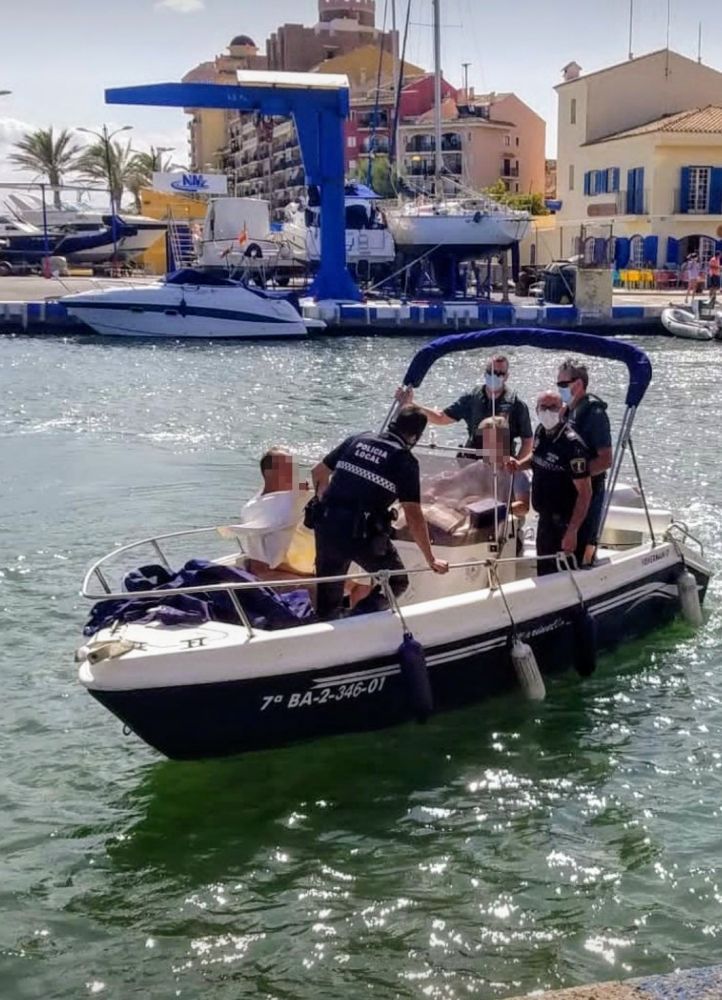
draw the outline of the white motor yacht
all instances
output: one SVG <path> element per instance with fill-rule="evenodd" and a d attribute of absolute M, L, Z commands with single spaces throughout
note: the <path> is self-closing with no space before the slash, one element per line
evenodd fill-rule
<path fill-rule="evenodd" d="M 113 224 L 110 214 L 63 203 L 59 209 L 49 202 L 43 210 L 42 200 L 35 195 L 10 193 L 6 199 L 6 204 L 16 217 L 42 232 L 45 226 L 55 238 L 60 234 L 90 235 L 108 229 Z M 164 221 L 141 215 L 116 214 L 117 221 L 129 229 L 127 235 L 120 235 L 116 242 L 118 258 L 132 259 L 149 249 L 166 231 L 167 225 Z M 106 245 L 82 251 L 82 260 L 92 264 L 109 260 L 113 254 L 113 242 Z"/>
<path fill-rule="evenodd" d="M 303 318 L 290 295 L 270 293 L 242 282 L 204 271 L 185 269 L 168 276 L 164 280 L 141 285 L 98 289 L 64 297 L 60 300 L 70 316 L 80 320 L 98 334 L 106 336 L 161 338 L 260 338 L 305 337 L 310 330 L 326 327 L 322 321 Z"/>
<path fill-rule="evenodd" d="M 552 556 L 559 571 L 537 576 L 533 539 L 527 538 L 521 556 L 517 546 L 523 526 L 493 496 L 493 517 L 482 523 L 468 516 L 442 527 L 426 513 L 435 555 L 451 564 L 446 576 L 431 573 L 411 537 L 399 529 L 394 540 L 412 584 L 397 602 L 384 573 L 371 578 L 389 594 L 389 609 L 325 622 L 315 620 L 305 589 L 320 582 L 299 564 L 299 578 L 263 582 L 245 573 L 250 528 L 234 525 L 154 537 L 116 549 L 89 568 L 82 593 L 96 602 L 77 653 L 80 680 L 90 693 L 142 739 L 171 758 L 194 758 L 232 754 L 333 734 L 374 729 L 473 703 L 520 686 L 528 696 L 544 697 L 544 678 L 574 666 L 583 677 L 594 671 L 597 651 L 610 650 L 667 622 L 683 608 L 689 621 L 701 622 L 701 605 L 711 573 L 701 547 L 669 511 L 649 509 L 643 494 L 615 492 L 637 408 L 651 379 L 650 359 L 635 346 L 597 336 L 517 328 L 441 337 L 416 353 L 402 384 L 417 388 L 435 361 L 451 352 L 518 344 L 598 355 L 625 363 L 629 374 L 626 405 L 609 479 L 596 564 L 577 571 L 564 555 Z M 192 555 L 206 554 L 204 532 L 236 540 L 242 548 L 215 560 L 171 564 L 173 545 L 190 542 Z M 438 473 L 444 462 L 458 469 L 455 450 L 417 448 L 423 475 Z M 123 577 L 124 569 L 146 562 Z"/>

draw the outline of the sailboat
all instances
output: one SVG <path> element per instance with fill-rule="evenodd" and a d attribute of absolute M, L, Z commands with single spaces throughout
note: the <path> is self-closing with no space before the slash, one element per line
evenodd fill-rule
<path fill-rule="evenodd" d="M 412 257 L 437 251 L 455 256 L 457 260 L 476 259 L 512 245 L 524 238 L 530 223 L 529 213 L 511 209 L 482 194 L 447 196 L 444 190 L 444 169 L 442 147 L 441 52 L 441 0 L 432 0 L 434 36 L 434 197 L 420 196 L 388 211 L 388 224 L 399 250 Z"/>

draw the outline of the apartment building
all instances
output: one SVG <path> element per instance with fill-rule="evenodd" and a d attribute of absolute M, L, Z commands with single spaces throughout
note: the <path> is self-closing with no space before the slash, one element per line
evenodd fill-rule
<path fill-rule="evenodd" d="M 703 260 L 722 245 L 722 72 L 665 49 L 584 76 L 576 62 L 564 67 L 564 80 L 557 88 L 559 114 L 557 172 L 557 198 L 562 202 L 556 217 L 558 256 L 567 256 L 581 250 L 599 260 L 613 261 L 620 267 L 627 265 L 662 267 L 679 265 L 690 251 L 699 252 Z"/>
<path fill-rule="evenodd" d="M 514 93 L 475 95 L 471 88 L 468 95 L 446 84 L 442 93 L 442 155 L 446 172 L 463 186 L 477 191 L 494 185 L 501 179 L 509 192 L 520 194 L 543 193 L 545 189 L 545 122 Z M 420 102 L 427 107 L 416 115 L 407 112 L 400 125 L 401 167 L 402 173 L 412 185 L 434 175 L 434 148 L 433 77 L 428 76 L 412 85 L 417 94 L 429 98 Z"/>

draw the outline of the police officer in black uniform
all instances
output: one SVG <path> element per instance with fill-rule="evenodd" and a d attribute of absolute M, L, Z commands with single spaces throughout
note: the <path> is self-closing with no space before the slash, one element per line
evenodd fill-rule
<path fill-rule="evenodd" d="M 513 468 L 532 467 L 532 504 L 538 515 L 536 542 L 537 557 L 551 556 L 562 551 L 571 555 L 577 553 L 578 533 L 587 513 L 592 494 L 588 463 L 588 450 L 579 436 L 562 418 L 563 403 L 559 393 L 552 389 L 539 394 L 536 408 L 540 423 L 536 430 L 531 456 L 522 462 L 512 459 L 509 464 Z M 537 576 L 555 572 L 558 568 L 553 560 L 540 558 L 537 563 Z"/>
<path fill-rule="evenodd" d="M 419 464 L 410 451 L 425 429 L 427 419 L 414 405 L 401 408 L 385 433 L 380 434 L 364 433 L 347 438 L 314 467 L 312 474 L 318 500 L 313 515 L 316 543 L 316 573 L 319 577 L 347 574 L 351 562 L 355 562 L 368 572 L 403 569 L 403 564 L 390 539 L 391 505 L 398 500 L 402 505 L 410 531 L 432 570 L 444 574 L 448 569 L 448 563 L 434 558 L 420 502 Z M 321 619 L 337 617 L 342 607 L 344 585 L 342 582 L 318 584 L 317 611 Z M 358 603 L 355 610 L 360 613 L 381 610 L 389 605 L 378 587 Z M 397 597 L 408 588 L 408 576 L 398 575 L 390 578 L 391 589 Z"/>
<path fill-rule="evenodd" d="M 504 416 L 508 424 L 512 449 L 516 440 L 520 442 L 516 457 L 521 461 L 531 453 L 532 433 L 528 407 L 507 384 L 509 369 L 508 358 L 504 355 L 495 355 L 487 360 L 484 378 L 484 384 L 476 387 L 442 410 L 425 407 L 419 407 L 433 425 L 446 425 L 462 420 L 466 423 L 468 435 L 466 447 L 481 448 L 481 436 L 478 430 L 480 423 L 491 416 Z M 411 389 L 397 391 L 397 398 L 403 403 L 411 402 L 414 396 Z"/>
<path fill-rule="evenodd" d="M 582 439 L 589 451 L 589 469 L 592 486 L 592 497 L 587 515 L 579 531 L 577 553 L 579 565 L 592 563 L 598 540 L 598 532 L 603 505 L 606 482 L 606 473 L 612 464 L 612 446 L 610 424 L 607 412 L 607 404 L 597 396 L 587 392 L 588 382 L 588 371 L 585 365 L 571 358 L 566 358 L 558 370 L 557 383 L 562 400 L 566 405 L 566 420 Z"/>

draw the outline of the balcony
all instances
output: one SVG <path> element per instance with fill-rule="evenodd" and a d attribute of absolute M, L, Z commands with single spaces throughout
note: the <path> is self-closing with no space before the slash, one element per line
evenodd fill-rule
<path fill-rule="evenodd" d="M 406 137 L 405 153 L 433 153 L 435 150 L 435 137 L 430 134 L 416 134 Z M 442 137 L 442 152 L 454 152 L 461 151 L 462 147 L 462 139 L 460 135 L 456 133 L 445 133 Z"/>
<path fill-rule="evenodd" d="M 519 167 L 518 163 L 514 164 L 508 159 L 506 158 L 502 160 L 501 172 L 501 176 L 503 179 L 514 178 L 519 178 Z"/>
<path fill-rule="evenodd" d="M 634 205 L 630 201 L 630 192 L 626 191 L 620 191 L 609 197 L 615 199 L 616 210 L 616 214 L 621 215 L 649 215 L 650 191 L 646 189 L 641 193 L 641 197 L 636 197 Z"/>

